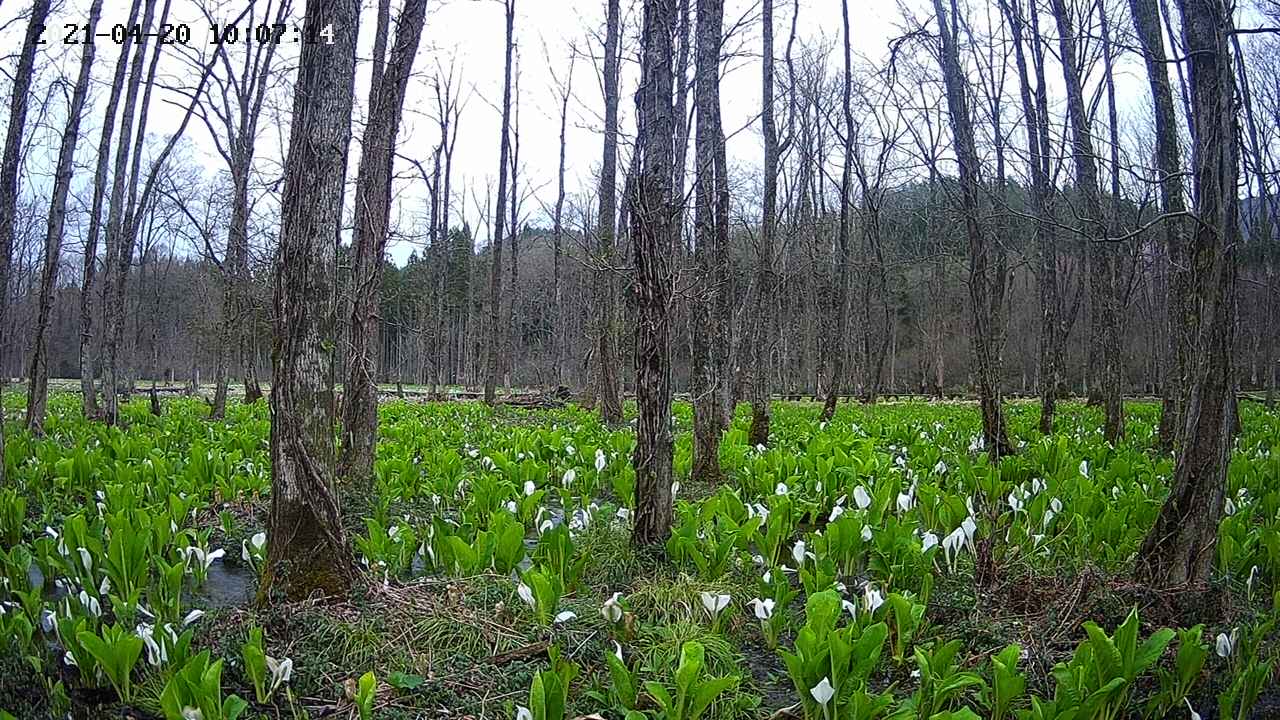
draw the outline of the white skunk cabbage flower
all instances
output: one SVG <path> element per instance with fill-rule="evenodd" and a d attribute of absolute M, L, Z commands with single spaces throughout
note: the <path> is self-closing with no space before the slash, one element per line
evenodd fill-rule
<path fill-rule="evenodd" d="M 755 616 L 761 620 L 768 620 L 773 614 L 776 603 L 773 599 L 765 599 L 755 598 L 748 602 L 753 607 Z"/>
<path fill-rule="evenodd" d="M 864 590 L 864 605 L 869 614 L 873 614 L 885 602 L 882 593 L 872 585 L 868 584 Z"/>
<path fill-rule="evenodd" d="M 827 705 L 835 695 L 835 690 L 826 676 L 816 686 L 810 689 L 811 696 L 825 709 Z"/>
<path fill-rule="evenodd" d="M 709 617 L 714 620 L 730 604 L 731 596 L 727 594 L 715 594 L 704 591 L 700 593 L 700 598 L 703 606 Z"/>
<path fill-rule="evenodd" d="M 527 604 L 531 608 L 535 607 L 535 600 L 531 588 L 522 582 L 518 584 L 517 593 L 521 600 Z"/>
<path fill-rule="evenodd" d="M 617 623 L 622 619 L 624 611 L 619 602 L 621 596 L 621 592 L 615 592 L 601 607 L 600 612 L 603 618 L 610 623 Z"/>
<path fill-rule="evenodd" d="M 278 660 L 270 656 L 266 656 L 265 660 L 272 677 L 272 689 L 273 691 L 282 684 L 290 681 L 293 668 L 293 661 L 288 657 Z"/>
<path fill-rule="evenodd" d="M 855 503 L 859 509 L 864 510 L 870 506 L 871 502 L 871 498 L 866 490 L 863 486 L 859 485 L 853 492 L 853 498 Z"/>

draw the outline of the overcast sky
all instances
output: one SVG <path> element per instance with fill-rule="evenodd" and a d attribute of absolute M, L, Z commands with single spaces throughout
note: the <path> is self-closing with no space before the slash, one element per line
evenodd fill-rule
<path fill-rule="evenodd" d="M 566 79 L 570 55 L 576 50 L 567 150 L 567 188 L 571 194 L 593 187 L 601 153 L 601 98 L 598 63 L 605 0 L 517 0 L 521 195 L 534 191 L 521 208 L 526 222 L 550 224 L 543 209 L 554 203 L 560 109 L 555 78 Z M 503 5 L 499 0 L 434 0 L 429 4 L 426 28 L 410 84 L 397 152 L 428 167 L 437 138 L 431 77 L 452 63 L 466 100 L 456 151 L 454 189 L 468 193 L 454 195 L 454 212 L 463 211 L 483 244 L 488 238 L 478 205 L 497 176 L 504 43 Z M 758 0 L 726 0 L 726 27 L 747 19 L 727 45 L 736 54 L 728 63 L 721 90 L 730 164 L 758 176 L 761 154 L 759 125 L 760 87 Z M 898 0 L 854 0 L 851 4 L 854 50 L 862 67 L 876 68 L 887 58 L 889 41 L 901 33 L 905 23 Z M 46 95 L 59 70 L 73 78 L 80 48 L 61 44 L 63 23 L 84 22 L 90 0 L 62 0 L 55 8 L 41 57 L 41 91 Z M 838 43 L 840 36 L 840 0 L 800 0 L 798 41 Z M 105 89 L 120 51 L 110 41 L 102 40 L 95 69 L 97 112 L 88 116 L 79 158 L 91 161 Z M 369 59 L 374 21 L 374 0 L 367 0 L 362 14 L 355 136 L 350 171 L 353 178 L 358 164 L 358 139 L 368 89 Z M 148 130 L 156 140 L 167 138 L 183 115 L 175 94 L 157 90 Z M 407 179 L 396 184 L 398 226 L 410 229 L 415 214 L 425 213 L 425 188 L 420 181 Z M 211 175 L 223 168 L 207 131 L 198 121 L 188 127 L 191 160 Z M 173 0 L 172 18 L 190 25 L 193 48 L 209 42 L 209 26 L 193 0 Z M 26 163 L 36 185 L 40 182 L 38 167 L 51 166 L 62 121 L 58 111 L 49 112 L 46 148 L 34 150 Z M 265 117 L 258 150 L 264 172 L 278 162 L 286 128 Z M 10 1 L 0 11 L 0 30 L 9 51 L 2 64 L 9 73 L 21 40 L 21 26 L 11 22 L 23 3 Z M 1133 115 L 1144 115 L 1145 89 L 1136 71 L 1123 69 L 1117 74 L 1124 105 L 1140 108 Z M 621 127 L 626 136 L 633 132 L 632 99 L 637 68 L 630 60 L 624 66 Z M 793 0 L 775 0 L 776 44 L 780 56 L 791 24 Z M 106 0 L 100 33 L 127 19 L 128 0 Z M 622 0 L 632 58 L 640 2 Z M 194 73 L 173 54 L 162 62 L 161 74 L 189 80 Z M 230 19 L 242 11 L 246 0 L 225 0 L 216 17 Z M 910 11 L 926 19 L 925 0 L 901 0 Z M 402 262 L 412 248 L 402 242 L 392 248 L 393 257 Z M 411 162 L 399 161 L 396 172 L 407 178 L 415 172 Z M 832 52 L 830 72 L 839 72 L 839 52 Z M 281 56 L 296 57 L 297 46 L 285 45 Z M 305 0 L 294 0 L 294 23 Z M 287 108 L 290 99 L 282 93 L 276 103 Z M 242 44 L 232 49 L 233 55 L 248 51 Z M 985 14 L 979 2 L 974 13 Z M 1008 93 L 1016 91 L 1011 77 Z M 1129 66 L 1141 70 L 1132 57 Z M 393 14 L 401 2 L 393 0 Z"/>

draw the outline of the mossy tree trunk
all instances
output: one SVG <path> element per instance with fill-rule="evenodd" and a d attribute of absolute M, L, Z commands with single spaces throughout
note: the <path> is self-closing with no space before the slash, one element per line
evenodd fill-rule
<path fill-rule="evenodd" d="M 1235 85 L 1229 41 L 1232 24 L 1228 9 L 1214 0 L 1178 0 L 1188 61 L 1193 125 L 1193 211 L 1197 221 L 1189 237 L 1190 295 L 1182 332 L 1193 339 L 1188 370 L 1188 388 L 1177 442 L 1178 452 L 1170 494 L 1138 554 L 1137 574 L 1157 588 L 1207 584 L 1214 564 L 1218 527 L 1223 511 L 1229 456 L 1237 419 L 1232 361 L 1235 325 L 1236 252 L 1241 242 L 1237 188 L 1239 173 L 1239 130 L 1236 117 Z"/>
<path fill-rule="evenodd" d="M 336 450 L 333 431 L 336 412 L 334 387 L 336 260 L 342 218 L 343 196 L 353 100 L 356 38 L 360 4 L 357 0 L 308 0 L 306 7 L 307 27 L 333 27 L 333 44 L 305 43 L 301 48 L 283 190 L 280 244 L 274 270 L 273 384 L 270 398 L 271 416 L 272 493 L 268 527 L 268 555 L 262 593 L 280 589 L 290 598 L 300 598 L 316 593 L 338 594 L 348 589 L 355 568 L 341 523 L 334 485 Z"/>

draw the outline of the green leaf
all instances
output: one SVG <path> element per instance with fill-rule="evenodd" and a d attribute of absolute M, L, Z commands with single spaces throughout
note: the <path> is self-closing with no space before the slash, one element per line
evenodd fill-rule
<path fill-rule="evenodd" d="M 738 677 L 723 677 L 709 679 L 699 686 L 696 692 L 689 712 L 686 720 L 697 720 L 705 711 L 710 704 L 722 693 L 738 684 Z"/>
<path fill-rule="evenodd" d="M 397 671 L 391 673 L 388 677 L 388 684 L 397 689 L 402 690 L 415 690 L 423 684 L 426 680 L 421 676 Z"/>
<path fill-rule="evenodd" d="M 224 720 L 236 720 L 249 707 L 249 703 L 235 695 L 231 695 L 225 699 L 222 708 Z"/>
<path fill-rule="evenodd" d="M 667 689 L 659 683 L 651 681 L 646 681 L 644 685 L 646 690 L 650 696 L 652 696 L 667 716 L 671 716 L 674 711 L 671 698 Z M 541 720 L 535 716 L 534 720 Z"/>
<path fill-rule="evenodd" d="M 1135 676 L 1143 672 L 1158 660 L 1171 640 L 1175 635 L 1175 631 L 1168 628 L 1162 628 L 1151 635 L 1138 649 L 1133 659 L 1132 673 Z"/>

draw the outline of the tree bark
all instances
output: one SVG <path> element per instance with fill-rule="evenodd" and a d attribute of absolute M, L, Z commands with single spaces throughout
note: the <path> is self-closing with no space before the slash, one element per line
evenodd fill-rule
<path fill-rule="evenodd" d="M 1214 563 L 1219 521 L 1222 515 L 1236 407 L 1232 360 L 1235 325 L 1236 252 L 1241 240 L 1237 191 L 1239 133 L 1236 118 L 1235 85 L 1229 41 L 1232 20 L 1226 7 L 1212 0 L 1178 0 L 1189 67 L 1188 72 L 1194 122 L 1193 155 L 1194 213 L 1198 220 L 1189 238 L 1190 313 L 1183 318 L 1185 335 L 1193 338 L 1188 388 L 1171 491 L 1138 554 L 1137 573 L 1156 588 L 1207 584 Z"/>
<path fill-rule="evenodd" d="M 595 272 L 596 318 L 597 392 L 602 423 L 614 427 L 622 422 L 621 388 L 618 373 L 616 307 L 616 293 L 614 288 L 613 265 L 616 241 L 617 205 L 617 144 L 618 140 L 620 9 L 619 0 L 607 0 L 606 32 L 603 65 L 603 86 L 605 109 L 603 152 L 599 182 L 599 196 L 597 261 L 599 265 Z"/>
<path fill-rule="evenodd" d="M 382 58 L 375 56 L 375 84 L 371 85 L 369 118 L 364 131 L 355 200 L 356 218 L 353 239 L 352 295 L 346 380 L 344 384 L 339 477 L 351 483 L 371 484 L 377 440 L 377 393 L 374 347 L 378 333 L 378 310 L 387 242 L 395 148 L 407 86 L 423 28 L 427 0 L 406 0 L 397 19 L 395 37 L 390 56 L 382 69 Z M 386 36 L 386 25 L 380 20 L 377 34 Z M 385 51 L 385 36 L 380 44 Z"/>
<path fill-rule="evenodd" d="M 1042 144 L 1042 136 L 1048 130 L 1042 126 L 1035 103 L 1024 45 L 1023 26 L 1025 21 L 1020 0 L 1001 0 L 1001 9 L 1011 30 L 1026 136 L 1031 179 L 1030 198 L 1035 216 L 1033 223 L 1033 240 L 1037 254 L 1036 274 L 1040 309 L 1039 338 L 1039 392 L 1041 401 L 1040 430 L 1045 435 L 1052 433 L 1060 381 L 1060 372 L 1054 351 L 1060 299 L 1056 269 L 1056 255 L 1048 203 L 1049 187 L 1047 155 Z"/>
<path fill-rule="evenodd" d="M 513 385 L 512 380 L 515 370 L 515 350 L 518 332 L 518 318 L 520 245 L 518 177 L 519 169 L 519 107 L 520 101 L 519 78 L 519 55 L 514 58 L 512 117 L 510 132 L 511 153 L 510 164 L 510 196 L 509 213 L 510 235 L 510 295 L 505 325 L 503 354 L 504 384 L 510 389 Z"/>
<path fill-rule="evenodd" d="M 728 343 L 728 330 L 718 307 L 723 303 L 721 295 L 727 292 L 728 206 L 727 190 L 721 193 L 728 180 L 721 175 L 726 164 L 720 111 L 719 68 L 723 21 L 723 0 L 699 0 L 697 11 L 695 86 L 695 103 L 697 122 L 696 147 L 695 262 L 698 278 L 692 309 L 692 388 L 694 419 L 691 479 L 711 483 L 717 483 L 723 476 L 719 458 L 720 439 L 724 429 L 719 393 L 721 385 L 728 381 L 717 351 Z M 772 46 L 772 0 L 764 0 L 765 65 L 769 68 Z M 771 106 L 771 81 L 766 96 L 766 108 Z M 766 109 L 766 133 L 771 123 Z"/>
<path fill-rule="evenodd" d="M 132 34 L 126 33 L 116 66 L 111 89 L 104 112 L 104 123 L 98 147 L 97 160 L 88 229 L 83 257 L 83 272 L 79 308 L 80 329 L 79 362 L 81 375 L 82 407 L 85 417 L 97 416 L 99 412 L 94 378 L 95 370 L 93 355 L 93 313 L 92 304 L 97 267 L 97 246 L 101 225 L 102 206 L 106 198 L 107 177 L 111 159 L 111 148 L 116 116 L 130 62 L 129 55 L 133 40 Z M 131 28 L 136 22 L 142 0 L 133 0 L 128 23 Z M 129 129 L 123 126 L 120 133 L 127 134 Z"/>
<path fill-rule="evenodd" d="M 131 264 L 134 237 L 129 232 L 136 199 L 137 181 L 147 122 L 147 108 L 151 84 L 142 79 L 148 35 L 135 45 L 121 121 L 121 131 L 118 137 L 106 232 L 103 278 L 103 419 L 111 426 L 119 420 L 120 346 L 123 339 L 125 293 L 128 271 Z M 156 0 L 145 0 L 142 27 L 150 33 Z M 145 84 L 146 88 L 136 130 L 136 137 L 132 135 L 139 91 Z M 162 17 L 168 13 L 169 0 L 165 0 Z M 154 57 L 148 77 L 154 76 Z"/>
<path fill-rule="evenodd" d="M 96 47 L 95 43 L 85 43 L 60 145 L 48 215 L 39 296 L 39 307 L 29 368 L 26 425 L 33 433 L 42 434 L 46 412 L 48 379 L 48 357 L 47 336 L 54 303 L 60 265 L 68 195 L 74 170 L 74 160 Z M 102 10 L 102 0 L 92 0 L 87 27 L 96 28 Z"/>
<path fill-rule="evenodd" d="M 842 86 L 842 112 L 844 124 L 843 163 L 840 192 L 839 226 L 837 240 L 837 301 L 835 331 L 835 338 L 828 342 L 834 346 L 833 352 L 831 378 L 820 418 L 826 422 L 834 416 L 838 399 L 846 379 L 845 365 L 848 353 L 847 338 L 849 331 L 850 214 L 854 123 L 851 104 L 852 66 L 848 0 L 842 0 L 844 71 Z"/>
<path fill-rule="evenodd" d="M 511 117 L 511 86 L 514 45 L 514 30 L 515 0 L 504 0 L 506 19 L 506 39 L 504 83 L 500 140 L 500 154 L 497 195 L 491 241 L 492 260 L 490 278 L 489 305 L 489 324 L 486 342 L 487 346 L 484 394 L 485 402 L 491 406 L 496 403 L 496 386 L 500 368 L 502 341 L 503 336 L 501 320 L 502 252 L 506 206 L 507 175 L 510 149 L 509 136 Z"/>
<path fill-rule="evenodd" d="M 1107 297 L 1107 324 L 1104 330 L 1104 388 L 1105 435 L 1109 441 L 1116 443 L 1123 437 L 1125 426 L 1123 395 L 1126 370 L 1124 339 L 1126 310 L 1130 277 L 1126 269 L 1132 263 L 1126 263 L 1126 245 L 1110 239 L 1103 248 L 1107 258 Z M 1123 199 L 1121 181 L 1119 125 L 1114 82 L 1115 52 L 1105 3 L 1099 3 L 1098 8 L 1104 60 L 1103 76 L 1108 105 L 1108 116 L 1111 195 L 1107 220 L 1111 237 L 1121 237 L 1124 233 L 1122 214 Z"/>
<path fill-rule="evenodd" d="M 1241 47 L 1238 35 L 1231 35 L 1232 46 L 1238 60 L 1239 88 L 1246 124 L 1248 145 L 1260 206 L 1254 210 L 1247 224 L 1250 230 L 1251 240 L 1258 248 L 1258 254 L 1262 256 L 1263 272 L 1262 288 L 1264 316 L 1270 318 L 1271 326 L 1263 324 L 1259 339 L 1261 360 L 1264 376 L 1261 380 L 1265 387 L 1264 405 L 1269 408 L 1274 407 L 1275 397 L 1275 323 L 1280 316 L 1275 307 L 1276 281 L 1275 257 L 1278 252 L 1274 240 L 1274 223 L 1277 216 L 1276 198 L 1271 194 L 1266 163 L 1267 150 L 1259 134 L 1248 70 Z"/>
<path fill-rule="evenodd" d="M 764 0 L 764 33 L 762 67 L 762 122 L 764 153 L 762 208 L 760 238 L 756 256 L 756 284 L 752 323 L 753 332 L 750 395 L 752 419 L 748 434 L 748 443 L 752 446 L 769 445 L 771 414 L 772 348 L 774 333 L 774 320 L 777 315 L 777 276 L 774 270 L 777 223 L 777 180 L 779 160 L 779 145 L 774 108 L 774 60 L 772 14 L 774 0 Z M 798 2 L 794 11 L 798 15 Z"/>
<path fill-rule="evenodd" d="M 564 236 L 563 215 L 565 196 L 566 135 L 568 106 L 572 91 L 573 72 L 576 54 L 571 55 L 567 79 L 561 91 L 561 109 L 559 135 L 559 151 L 557 177 L 557 195 L 553 217 L 553 306 L 552 310 L 553 376 L 557 390 L 567 384 L 565 361 L 567 338 L 565 317 L 566 311 L 563 296 L 563 240 Z"/>
<path fill-rule="evenodd" d="M 277 588 L 290 598 L 302 598 L 317 592 L 335 594 L 348 589 L 355 567 L 340 519 L 334 480 L 336 452 L 333 430 L 335 421 L 336 267 L 353 100 L 356 39 L 360 8 L 358 0 L 307 0 L 305 14 L 308 28 L 332 27 L 333 44 L 303 43 L 301 50 L 284 178 L 280 243 L 274 269 L 274 323 L 271 444 L 272 484 L 267 565 L 259 597 Z"/>
<path fill-rule="evenodd" d="M 636 149 L 640 169 L 628 194 L 636 280 L 635 367 L 638 416 L 633 460 L 637 506 L 632 541 L 637 546 L 658 545 L 666 541 L 672 521 L 672 472 L 670 306 L 673 288 L 670 261 L 678 231 L 673 225 L 677 202 L 671 186 L 674 133 L 672 98 L 672 36 L 678 20 L 675 0 L 643 0 L 641 85 L 636 97 L 638 127 Z"/>
<path fill-rule="evenodd" d="M 980 168 L 969 109 L 965 79 L 960 65 L 955 33 L 958 26 L 955 0 L 950 3 L 950 19 L 942 0 L 933 0 L 940 29 L 940 56 L 956 156 L 958 162 L 961 206 L 968 241 L 969 283 L 973 354 L 977 364 L 975 374 L 978 384 L 985 448 L 994 458 L 1013 453 L 1002 408 L 999 360 L 994 340 L 997 330 L 993 327 L 992 282 L 989 269 L 989 239 L 982 225 L 980 202 Z M 999 276 L 995 282 L 1004 282 Z"/>
<path fill-rule="evenodd" d="M 249 187 L 260 116 L 271 72 L 276 43 L 263 43 L 244 53 L 240 76 L 236 76 L 223 43 L 216 47 L 227 73 L 217 94 L 209 93 L 207 101 L 216 106 L 220 99 L 221 109 L 202 116 L 229 171 L 232 189 L 230 221 L 227 230 L 227 245 L 224 269 L 223 322 L 211 417 L 219 417 L 223 414 L 228 393 L 228 362 L 233 360 L 243 385 L 243 403 L 252 404 L 262 397 L 254 349 L 255 329 L 250 276 L 248 267 L 250 198 Z M 275 23 L 284 23 L 290 4 L 287 0 L 281 0 L 276 8 Z M 209 114 L 215 115 L 223 127 L 220 134 L 209 122 Z"/>
<path fill-rule="evenodd" d="M 1052 7 L 1059 32 L 1060 55 L 1067 97 L 1068 113 L 1073 139 L 1072 148 L 1077 187 L 1083 199 L 1086 227 L 1084 231 L 1090 243 L 1089 250 L 1090 345 L 1097 356 L 1098 375 L 1090 375 L 1090 392 L 1099 391 L 1105 407 L 1105 435 L 1110 442 L 1117 442 L 1123 434 L 1124 420 L 1120 394 L 1119 359 L 1114 351 L 1113 334 L 1117 332 L 1116 283 L 1117 260 L 1113 242 L 1108 239 L 1108 231 L 1102 206 L 1094 145 L 1083 94 L 1078 55 L 1079 49 L 1070 16 L 1063 0 L 1053 0 Z"/>
<path fill-rule="evenodd" d="M 6 327 L 10 278 L 12 271 L 21 148 L 25 126 L 36 52 L 50 7 L 50 0 L 34 0 L 13 81 L 5 143 L 0 168 L 0 332 L 8 333 Z M 5 447 L 4 418 L 0 409 L 0 487 L 6 484 L 4 455 Z M 0 371 L 0 397 L 3 397 L 7 374 Z M 7 344 L 7 340 L 0 340 L 0 355 Z"/>

